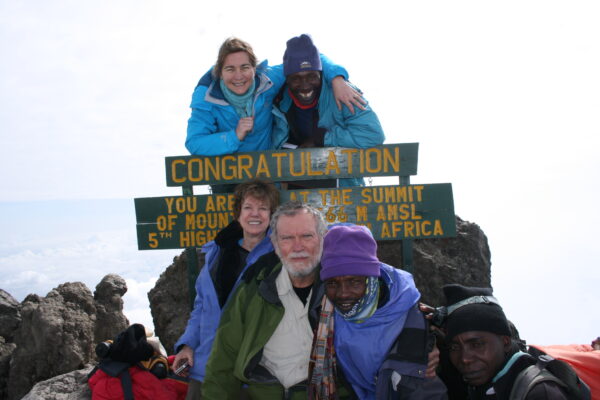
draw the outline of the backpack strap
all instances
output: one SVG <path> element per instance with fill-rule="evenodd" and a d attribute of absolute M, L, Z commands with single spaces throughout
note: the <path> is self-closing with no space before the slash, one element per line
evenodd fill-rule
<path fill-rule="evenodd" d="M 121 382 L 125 400 L 134 400 L 132 388 L 132 382 L 131 377 L 128 370 L 131 365 L 127 363 L 123 362 L 114 361 L 105 359 L 100 362 L 88 376 L 90 376 L 98 370 L 96 369 L 100 369 L 108 375 L 112 377 L 119 377 Z"/>
<path fill-rule="evenodd" d="M 120 376 L 121 385 L 123 390 L 125 400 L 134 400 L 134 398 L 132 388 L 132 381 L 128 369 L 127 369 L 121 373 Z"/>
<path fill-rule="evenodd" d="M 513 385 L 509 398 L 511 400 L 521 400 L 525 399 L 529 392 L 538 384 L 542 382 L 554 382 L 563 388 L 568 389 L 567 385 L 562 380 L 558 378 L 546 369 L 548 363 L 553 360 L 551 357 L 539 356 L 536 364 L 528 367 L 519 373 Z"/>

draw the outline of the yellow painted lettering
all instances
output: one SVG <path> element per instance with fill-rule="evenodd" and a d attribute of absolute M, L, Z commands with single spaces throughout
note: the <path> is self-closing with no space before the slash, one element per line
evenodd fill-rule
<path fill-rule="evenodd" d="M 177 183 L 181 183 L 185 182 L 185 178 L 183 177 L 178 177 L 177 174 L 177 165 L 185 164 L 185 160 L 174 160 L 171 164 L 171 176 L 173 181 Z"/>
<path fill-rule="evenodd" d="M 399 173 L 400 171 L 400 156 L 399 147 L 395 146 L 393 150 L 395 151 L 393 157 L 389 148 L 383 148 L 384 172 L 390 172 L 390 166 L 392 171 Z"/>
<path fill-rule="evenodd" d="M 238 178 L 240 179 L 244 179 L 244 172 L 246 176 L 246 178 L 252 178 L 252 173 L 251 175 L 250 168 L 251 168 L 253 164 L 253 160 L 251 156 L 243 154 L 238 155 Z"/>
<path fill-rule="evenodd" d="M 437 236 L 443 236 L 444 234 L 444 232 L 441 225 L 441 221 L 439 220 L 435 220 L 434 223 L 434 235 Z"/>
<path fill-rule="evenodd" d="M 202 166 L 202 160 L 199 158 L 194 158 L 189 160 L 188 165 L 188 178 L 190 182 L 197 182 L 202 181 L 204 176 L 203 172 L 204 170 Z M 196 173 L 194 176 L 194 172 Z"/>
<path fill-rule="evenodd" d="M 216 211 L 225 211 L 227 210 L 226 205 L 227 201 L 227 197 L 223 195 L 217 195 L 216 198 Z"/>
<path fill-rule="evenodd" d="M 294 170 L 294 166 L 295 162 L 294 163 L 295 154 L 290 152 L 289 156 L 290 160 L 289 165 L 289 171 L 291 176 L 297 177 L 306 175 L 304 159 L 305 152 L 300 152 L 300 162 L 299 160 L 300 168 L 300 172 Z"/>
<path fill-rule="evenodd" d="M 287 153 L 272 153 L 271 156 L 276 158 L 276 178 L 281 178 L 282 176 L 282 160 L 280 160 L 284 157 L 287 157 Z"/>
<path fill-rule="evenodd" d="M 270 178 L 271 174 L 267 163 L 265 155 L 261 153 L 259 157 L 258 162 L 256 173 L 256 177 L 260 177 L 262 176 L 266 178 Z"/>
<path fill-rule="evenodd" d="M 358 149 L 344 149 L 340 151 L 347 157 L 347 170 L 348 174 L 353 174 L 353 160 L 352 155 L 357 152 L 358 152 Z"/>
<path fill-rule="evenodd" d="M 207 199 L 205 208 L 205 212 L 216 211 L 214 201 L 214 197 L 212 196 L 208 196 Z"/>
<path fill-rule="evenodd" d="M 414 222 L 410 221 L 406 221 L 404 224 L 405 229 L 404 231 L 405 233 L 405 237 L 413 237 L 415 236 L 414 231 Z"/>
<path fill-rule="evenodd" d="M 235 157 L 231 155 L 227 155 L 221 158 L 221 173 L 224 180 L 231 180 L 236 178 L 235 174 L 237 169 L 235 165 Z"/>
<path fill-rule="evenodd" d="M 351 197 L 352 189 L 346 188 L 348 189 L 342 189 L 342 203 L 345 205 L 353 205 Z"/>
<path fill-rule="evenodd" d="M 388 204 L 387 207 L 387 220 L 393 221 L 398 219 L 398 205 L 396 204 Z"/>
<path fill-rule="evenodd" d="M 382 225 L 381 234 L 381 238 L 383 239 L 390 238 L 391 236 L 390 231 L 388 225 L 388 223 L 384 222 Z"/>
<path fill-rule="evenodd" d="M 321 196 L 321 202 L 323 206 L 325 206 L 329 203 L 327 203 L 327 198 L 328 190 L 324 189 L 320 190 L 318 190 L 318 192 Z"/>
<path fill-rule="evenodd" d="M 356 209 L 357 222 L 363 221 L 367 221 L 367 206 L 357 206 Z"/>
<path fill-rule="evenodd" d="M 340 174 L 340 170 L 337 158 L 334 151 L 329 151 L 325 168 L 325 174 L 329 175 L 333 173 L 334 174 L 338 175 Z"/>
<path fill-rule="evenodd" d="M 378 208 L 376 220 L 379 221 L 385 221 L 386 219 L 385 211 L 384 206 L 380 205 Z"/>
<path fill-rule="evenodd" d="M 411 209 L 411 218 L 415 220 L 420 220 L 422 219 L 422 215 L 418 215 L 416 211 L 416 204 L 412 203 L 411 205 L 410 203 Z"/>
<path fill-rule="evenodd" d="M 422 232 L 423 236 L 431 236 L 432 232 L 430 228 L 431 222 L 426 220 L 427 221 L 422 221 Z"/>
<path fill-rule="evenodd" d="M 204 163 L 206 179 L 209 180 L 215 180 L 220 181 L 221 179 L 219 164 L 219 159 L 218 157 L 214 160 L 214 164 L 210 158 L 206 158 L 204 159 Z"/>
<path fill-rule="evenodd" d="M 174 200 L 174 198 L 168 197 L 170 198 L 165 198 L 165 201 L 168 209 L 168 213 L 172 213 L 172 208 Z"/>
<path fill-rule="evenodd" d="M 370 204 L 372 201 L 371 192 L 372 192 L 371 188 L 364 188 L 361 190 L 362 202 L 364 204 Z"/>
<path fill-rule="evenodd" d="M 394 221 L 393 223 L 392 221 L 392 227 L 393 237 L 398 237 L 400 234 L 402 230 L 403 222 L 398 221 Z"/>

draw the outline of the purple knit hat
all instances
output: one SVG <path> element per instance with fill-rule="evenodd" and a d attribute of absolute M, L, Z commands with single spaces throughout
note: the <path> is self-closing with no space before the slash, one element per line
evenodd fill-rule
<path fill-rule="evenodd" d="M 331 227 L 324 237 L 320 276 L 322 281 L 333 277 L 349 275 L 368 276 L 380 276 L 380 262 L 377 257 L 377 244 L 368 228 L 357 225 L 341 225 Z"/>
<path fill-rule="evenodd" d="M 292 38 L 287 41 L 287 46 L 283 58 L 284 75 L 287 76 L 300 72 L 307 71 L 321 71 L 322 67 L 319 53 L 310 36 L 303 33 L 301 36 Z"/>

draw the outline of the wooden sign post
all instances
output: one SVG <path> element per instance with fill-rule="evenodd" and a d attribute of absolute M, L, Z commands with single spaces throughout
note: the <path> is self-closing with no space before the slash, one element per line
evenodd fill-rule
<path fill-rule="evenodd" d="M 403 252 L 402 268 L 412 273 L 412 240 L 456 236 L 456 228 L 451 183 L 433 184 L 410 184 L 410 176 L 417 173 L 418 143 L 384 145 L 366 149 L 322 148 L 265 151 L 208 157 L 193 156 L 165 157 L 167 186 L 183 187 L 183 196 L 135 198 L 138 245 L 139 250 L 187 248 L 188 257 L 189 281 L 192 294 L 198 270 L 196 248 L 214 239 L 217 233 L 232 221 L 233 194 L 193 195 L 193 185 L 234 184 L 255 178 L 276 182 L 384 176 L 399 176 L 399 186 L 379 186 L 320 188 L 297 190 L 281 190 L 281 201 L 297 200 L 309 203 L 322 211 L 328 224 L 347 222 L 368 226 L 376 240 L 401 240 Z"/>

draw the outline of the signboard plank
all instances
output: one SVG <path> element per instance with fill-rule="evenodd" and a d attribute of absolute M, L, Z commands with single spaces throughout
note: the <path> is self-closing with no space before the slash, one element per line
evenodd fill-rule
<path fill-rule="evenodd" d="M 323 148 L 287 149 L 242 153 L 208 157 L 194 156 L 165 157 L 167 186 L 171 187 L 214 184 L 230 184 L 239 183 L 256 177 L 274 182 L 304 180 L 361 177 L 390 176 L 405 176 L 416 175 L 418 160 L 418 143 L 406 143 L 384 145 L 363 149 L 337 148 L 333 147 Z"/>
<path fill-rule="evenodd" d="M 321 209 L 328 223 L 349 222 L 368 226 L 376 239 L 394 240 L 451 237 L 456 235 L 454 207 L 451 183 L 436 184 L 391 186 L 378 186 L 281 191 L 281 201 L 296 200 L 307 202 Z M 158 249 L 171 249 L 200 246 L 214 238 L 219 230 L 226 226 L 232 219 L 233 194 L 214 194 L 208 195 L 160 197 L 135 199 L 138 241 L 139 250 Z"/>

